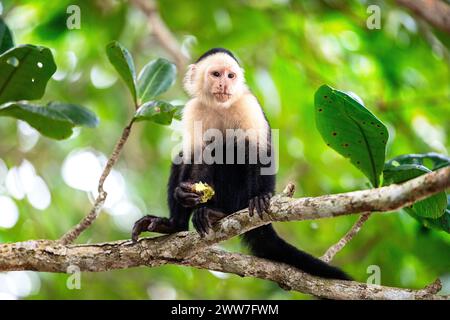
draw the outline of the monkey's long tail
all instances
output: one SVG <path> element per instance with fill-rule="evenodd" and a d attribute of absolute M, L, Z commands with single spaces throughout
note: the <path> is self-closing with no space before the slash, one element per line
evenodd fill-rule
<path fill-rule="evenodd" d="M 266 225 L 252 230 L 246 233 L 242 236 L 245 242 L 251 251 L 255 256 L 271 260 L 288 264 L 312 275 L 325 278 L 345 280 L 352 280 L 349 276 L 341 270 L 326 263 L 321 260 L 314 257 L 309 254 L 299 250 L 279 237 L 271 225 Z"/>

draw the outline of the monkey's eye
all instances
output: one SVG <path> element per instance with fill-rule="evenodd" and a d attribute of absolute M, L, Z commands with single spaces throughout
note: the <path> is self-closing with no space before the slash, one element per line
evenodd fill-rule
<path fill-rule="evenodd" d="M 235 77 L 235 74 L 233 73 L 229 73 L 228 75 L 228 79 L 229 78 L 231 79 Z"/>
<path fill-rule="evenodd" d="M 213 73 L 212 71 L 212 75 L 215 77 L 220 77 L 220 73 L 218 71 L 214 71 Z"/>

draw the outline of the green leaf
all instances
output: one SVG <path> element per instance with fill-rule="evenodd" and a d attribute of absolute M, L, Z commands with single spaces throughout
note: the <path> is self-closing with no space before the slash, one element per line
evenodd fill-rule
<path fill-rule="evenodd" d="M 181 120 L 182 118 L 182 113 L 184 106 L 185 105 L 176 105 L 178 106 L 174 106 L 175 110 L 175 112 L 173 118 L 178 119 L 176 120 Z"/>
<path fill-rule="evenodd" d="M 116 70 L 120 75 L 125 82 L 129 89 L 133 97 L 135 104 L 137 104 L 136 79 L 136 73 L 134 64 L 133 59 L 131 55 L 127 49 L 118 42 L 115 41 L 107 45 L 106 50 L 109 60 Z"/>
<path fill-rule="evenodd" d="M 440 154 L 432 152 L 424 154 L 407 154 L 396 157 L 387 162 L 387 165 L 406 164 L 419 164 L 427 167 L 433 171 L 450 165 L 450 158 Z"/>
<path fill-rule="evenodd" d="M 41 98 L 44 94 L 47 82 L 56 70 L 56 66 L 51 52 L 48 48 L 29 45 L 23 45 L 11 49 L 7 51 L 0 56 L 0 104 L 11 101 L 24 100 L 32 100 Z"/>
<path fill-rule="evenodd" d="M 12 34 L 10 30 L 2 18 L 0 16 L 0 54 L 1 54 L 10 49 L 14 47 L 14 43 Z"/>
<path fill-rule="evenodd" d="M 145 120 L 154 122 L 159 124 L 166 125 L 170 125 L 178 108 L 171 105 L 172 104 L 162 101 L 151 101 L 143 104 L 136 112 L 134 117 L 135 121 L 145 121 Z"/>
<path fill-rule="evenodd" d="M 160 58 L 152 61 L 145 66 L 140 73 L 137 80 L 138 88 L 138 95 L 140 102 L 146 102 L 153 99 L 168 90 L 170 86 L 172 86 L 175 81 L 176 77 L 176 69 L 175 65 L 167 60 Z"/>
<path fill-rule="evenodd" d="M 444 215 L 447 204 L 447 197 L 445 192 L 441 192 L 416 203 L 410 207 L 403 209 L 414 217 L 417 216 L 427 218 L 437 219 Z M 403 164 L 395 166 L 388 163 L 383 173 L 383 184 L 387 185 L 395 183 L 396 184 L 412 179 L 426 173 L 431 172 L 428 168 L 418 164 Z"/>
<path fill-rule="evenodd" d="M 378 187 L 380 182 L 380 176 L 384 166 L 386 145 L 388 138 L 388 131 L 384 124 L 362 105 L 354 99 L 345 93 L 334 89 L 326 85 L 322 85 L 315 93 L 315 103 L 316 125 L 324 141 L 332 148 L 343 156 L 350 159 L 351 163 L 364 173 L 367 176 L 374 187 Z"/>
<path fill-rule="evenodd" d="M 25 121 L 42 134 L 53 139 L 65 139 L 71 136 L 73 127 L 77 126 L 96 127 L 98 124 L 98 119 L 94 113 L 80 106 L 55 102 L 50 103 L 46 106 L 41 106 L 18 102 L 6 104 L 0 107 L 0 116 L 11 117 Z"/>
<path fill-rule="evenodd" d="M 450 196 L 448 196 L 448 201 L 447 199 L 448 204 L 444 214 L 440 217 L 436 219 L 429 218 L 425 218 L 415 215 L 413 212 L 407 211 L 410 215 L 420 222 L 420 223 L 426 227 L 438 230 L 441 230 L 450 233 Z"/>

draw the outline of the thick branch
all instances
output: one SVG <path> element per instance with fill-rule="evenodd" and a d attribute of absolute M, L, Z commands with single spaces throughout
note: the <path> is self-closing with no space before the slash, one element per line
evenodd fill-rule
<path fill-rule="evenodd" d="M 271 221 L 280 221 L 314 219 L 371 211 L 388 211 L 401 208 L 450 187 L 450 166 L 421 176 L 401 184 L 375 189 L 311 198 L 292 199 L 293 187 L 289 186 L 284 192 L 271 200 L 271 213 L 262 219 L 248 216 L 248 210 L 243 210 L 220 221 L 214 226 L 214 233 L 203 239 L 195 232 L 185 232 L 148 239 L 142 239 L 136 243 L 126 241 L 89 245 L 65 245 L 52 241 L 32 241 L 0 245 L 0 271 L 17 270 L 29 270 L 53 272 L 66 272 L 68 265 L 75 265 L 84 271 L 103 271 L 141 266 L 156 266 L 169 263 L 178 264 L 233 273 L 240 275 L 253 276 L 274 281 L 283 287 L 327 298 L 340 299 L 433 299 L 449 298 L 435 295 L 440 289 L 438 283 L 418 291 L 367 285 L 359 283 L 326 280 L 316 278 L 285 265 L 239 254 L 229 253 L 207 247 L 217 242 L 225 240 Z"/>
<path fill-rule="evenodd" d="M 397 0 L 397 3 L 407 8 L 427 21 L 432 25 L 437 28 L 445 32 L 450 33 L 450 5 L 440 0 Z"/>
<path fill-rule="evenodd" d="M 0 271 L 28 270 L 66 273 L 69 266 L 76 266 L 82 271 L 97 272 L 143 266 L 153 267 L 168 264 L 175 264 L 236 274 L 242 276 L 249 276 L 274 281 L 287 290 L 293 290 L 331 299 L 447 299 L 448 297 L 435 295 L 441 288 L 439 281 L 421 290 L 402 289 L 347 281 L 330 280 L 314 277 L 287 265 L 273 262 L 263 259 L 235 253 L 231 253 L 215 248 L 208 248 L 198 252 L 194 257 L 181 259 L 173 258 L 167 258 L 169 252 L 162 252 L 157 241 L 147 239 L 136 244 L 126 241 L 87 245 L 71 245 L 65 246 L 44 241 L 31 241 L 19 243 L 0 245 Z"/>

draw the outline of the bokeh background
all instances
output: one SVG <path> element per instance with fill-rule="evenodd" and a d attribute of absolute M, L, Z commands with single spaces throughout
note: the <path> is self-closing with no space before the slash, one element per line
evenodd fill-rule
<path fill-rule="evenodd" d="M 323 83 L 354 93 L 389 127 L 388 158 L 407 153 L 423 153 L 433 151 L 448 155 L 450 127 L 449 35 L 434 29 L 391 1 L 283 0 L 189 1 L 165 0 L 158 3 L 161 17 L 179 43 L 183 54 L 194 59 L 211 47 L 225 47 L 235 52 L 245 68 L 249 86 L 261 102 L 272 126 L 280 130 L 278 191 L 291 181 L 297 185 L 297 196 L 312 196 L 368 188 L 366 178 L 345 159 L 326 146 L 315 127 L 313 100 L 315 90 Z M 97 113 L 101 121 L 98 128 L 77 130 L 69 140 L 55 141 L 41 136 L 26 124 L 9 118 L 0 118 L 0 243 L 42 238 L 57 239 L 89 211 L 101 168 L 132 114 L 132 102 L 125 86 L 107 59 L 104 46 L 117 39 L 131 51 L 138 69 L 157 56 L 175 60 L 153 35 L 146 15 L 132 3 L 124 1 L 0 1 L 4 18 L 15 35 L 16 44 L 32 43 L 52 48 L 58 68 L 48 86 L 42 101 L 58 100 L 82 105 Z M 26 272 L 0 273 L 0 298 L 51 299 L 236 299 L 311 299 L 307 295 L 284 291 L 272 282 L 177 266 L 165 266 L 156 268 L 140 268 L 102 273 L 82 274 L 80 290 L 69 290 L 66 285 L 68 275 Z M 358 235 L 335 258 L 333 262 L 362 283 L 368 278 L 368 266 L 380 266 L 382 285 L 420 288 L 440 277 L 444 284 L 444 292 L 450 293 L 450 235 L 443 232 L 426 229 L 405 213 L 374 214 Z M 135 126 L 121 159 L 105 185 L 109 194 L 106 207 L 94 225 L 78 239 L 78 243 L 107 241 L 129 238 L 132 223 L 144 214 L 167 215 L 166 190 L 171 154 L 179 143 L 179 123 L 175 121 L 169 128 L 143 121 Z M 303 222 L 276 223 L 275 228 L 290 242 L 319 257 L 355 223 L 356 215 L 338 218 Z M 81 29 L 69 30 L 66 26 L 67 6 L 77 4 L 81 10 Z M 381 29 L 369 30 L 366 25 L 369 4 L 377 4 L 381 10 Z M 162 98 L 186 102 L 180 80 L 184 70 L 179 70 L 179 80 Z M 220 245 L 229 250 L 245 252 L 237 238 Z"/>

